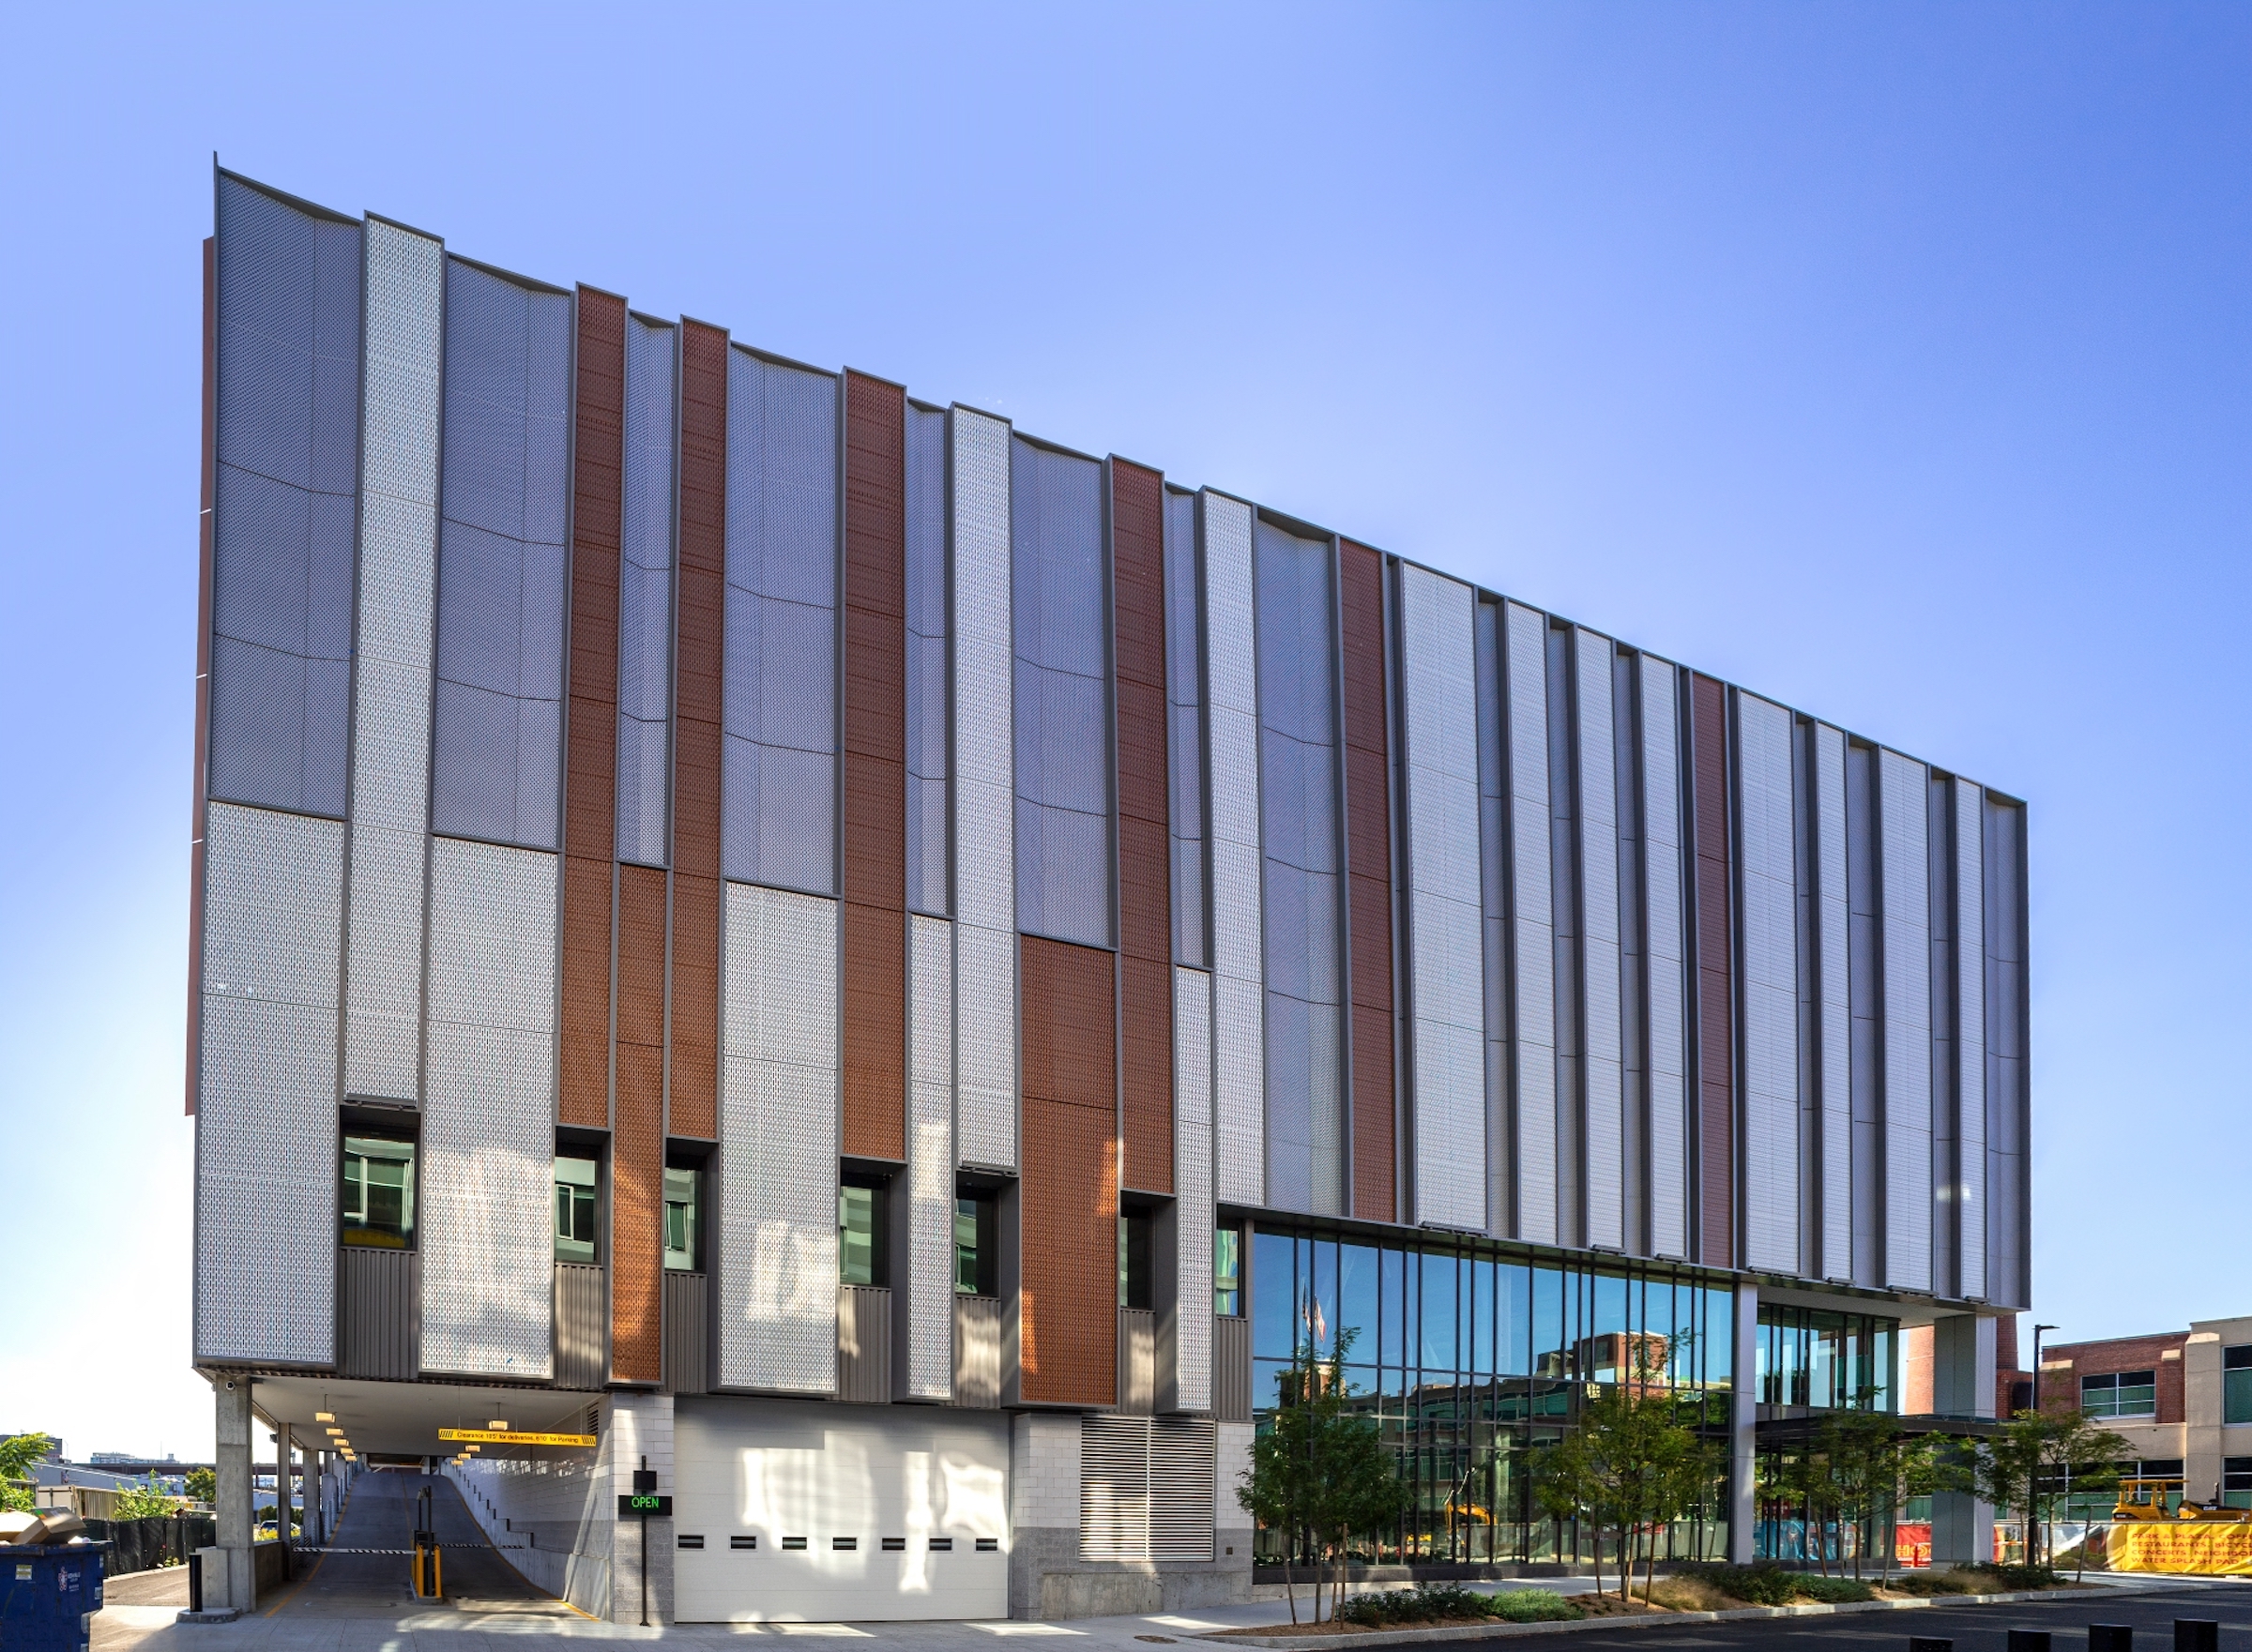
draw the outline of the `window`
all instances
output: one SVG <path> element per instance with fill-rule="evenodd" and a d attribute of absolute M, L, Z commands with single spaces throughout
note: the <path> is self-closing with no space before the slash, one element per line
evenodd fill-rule
<path fill-rule="evenodd" d="M 2252 1457 L 2235 1457 L 2224 1459 L 2224 1469 L 2221 1486 L 2221 1502 L 2225 1507 L 2252 1509 Z"/>
<path fill-rule="evenodd" d="M 672 1270 L 696 1271 L 700 1266 L 701 1220 L 701 1175 L 696 1169 L 669 1167 L 664 1171 L 664 1268 Z"/>
<path fill-rule="evenodd" d="M 2148 1370 L 2081 1377 L 2081 1409 L 2091 1418 L 2121 1418 L 2156 1416 L 2154 1372 Z"/>
<path fill-rule="evenodd" d="M 590 1264 L 596 1261 L 598 1166 L 594 1159 L 558 1155 L 555 1161 L 555 1256 L 558 1262 Z"/>
<path fill-rule="evenodd" d="M 998 1289 L 994 1205 L 990 1200 L 960 1195 L 955 1202 L 954 1228 L 955 1292 L 961 1295 L 987 1296 L 998 1296 Z"/>
<path fill-rule="evenodd" d="M 1241 1312 L 1241 1237 L 1240 1229 L 1221 1228 L 1214 1233 L 1214 1314 L 1221 1316 L 1240 1316 Z"/>
<path fill-rule="evenodd" d="M 844 1284 L 879 1285 L 886 1283 L 882 1225 L 883 1201 L 875 1186 L 841 1186 L 838 1209 L 840 1278 Z"/>
<path fill-rule="evenodd" d="M 394 1249 L 411 1249 L 414 1235 L 415 1143 L 411 1138 L 349 1133 L 343 1138 L 342 1220 L 341 1240 L 343 1245 Z"/>
<path fill-rule="evenodd" d="M 1118 1221 L 1118 1307 L 1145 1310 L 1152 1308 L 1152 1219 L 1148 1212 L 1122 1213 Z"/>
<path fill-rule="evenodd" d="M 2224 1421 L 2228 1423 L 2252 1422 L 2252 1344 L 2223 1348 L 2224 1383 Z"/>

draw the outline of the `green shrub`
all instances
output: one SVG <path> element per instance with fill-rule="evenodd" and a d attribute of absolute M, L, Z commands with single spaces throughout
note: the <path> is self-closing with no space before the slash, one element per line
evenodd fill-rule
<path fill-rule="evenodd" d="M 1714 1563 L 1685 1566 L 1678 1569 L 1682 1574 L 1697 1577 L 1727 1595 L 1755 1605 L 1780 1606 L 1792 1602 L 1801 1581 L 1799 1575 L 1787 1571 L 1772 1561 L 1761 1561 L 1746 1567 Z"/>
<path fill-rule="evenodd" d="M 1982 1579 L 1956 1571 L 1914 1571 L 1895 1574 L 1892 1585 L 1896 1591 L 1925 1597 L 1980 1593 L 1991 1586 Z"/>
<path fill-rule="evenodd" d="M 1567 1621 L 1584 1617 L 1583 1610 L 1548 1590 L 1528 1589 L 1484 1594 L 1452 1584 L 1428 1584 L 1410 1590 L 1361 1595 L 1348 1599 L 1336 1614 L 1343 1622 L 1372 1629 L 1416 1622 L 1493 1619 L 1514 1622 Z"/>
<path fill-rule="evenodd" d="M 1991 1580 L 1994 1586 L 2002 1591 L 2040 1590 L 2061 1586 L 2063 1581 L 2049 1565 L 1990 1564 L 1961 1569 Z"/>
<path fill-rule="evenodd" d="M 1849 1578 L 1830 1576 L 1799 1574 L 1794 1580 L 1794 1586 L 1801 1597 L 1821 1603 L 1838 1604 L 1865 1601 L 1874 1599 L 1872 1592 L 1866 1584 Z"/>

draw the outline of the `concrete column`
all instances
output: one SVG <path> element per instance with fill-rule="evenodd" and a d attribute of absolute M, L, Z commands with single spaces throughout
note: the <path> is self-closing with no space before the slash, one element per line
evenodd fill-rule
<path fill-rule="evenodd" d="M 1080 1417 L 1075 1413 L 1023 1412 L 1011 1418 L 1009 1611 L 1012 1619 L 1040 1619 L 1050 1615 L 1044 1581 L 1051 1570 L 1075 1569 L 1079 1559 L 1080 1518 Z M 1154 1604 L 1140 1601 L 1116 1607 L 1119 1611 L 1157 1611 Z M 1072 1615 L 1067 1607 L 1059 1607 L 1053 1615 Z M 1232 1502 L 1232 1488 L 1221 1495 Z"/>
<path fill-rule="evenodd" d="M 1223 1566 L 1241 1569 L 1241 1599 L 1249 1599 L 1255 1529 L 1250 1514 L 1243 1508 L 1235 1494 L 1249 1472 L 1255 1434 L 1254 1424 L 1223 1422 L 1216 1424 L 1215 1559 Z"/>
<path fill-rule="evenodd" d="M 2222 1360 L 2224 1340 L 2220 1333 L 2194 1326 L 2182 1352 L 2184 1386 L 2184 1496 L 2192 1500 L 2218 1500 L 2224 1458 L 2225 1374 Z"/>
<path fill-rule="evenodd" d="M 1940 1415 L 1992 1419 L 1995 1412 L 1996 1320 L 1986 1316 L 1954 1315 L 1938 1320 L 1933 1326 L 1933 1412 Z M 1933 1559 L 1935 1564 L 1966 1564 L 1989 1562 L 1993 1556 L 1994 1508 L 1968 1493 L 1936 1494 L 1933 1500 Z"/>
<path fill-rule="evenodd" d="M 1732 1340 L 1730 1406 L 1728 1561 L 1737 1565 L 1753 1561 L 1757 1510 L 1756 1483 L 1757 1395 L 1755 1380 L 1758 1301 L 1757 1285 L 1747 1281 L 1738 1285 Z"/>
<path fill-rule="evenodd" d="M 646 1569 L 647 1619 L 652 1626 L 673 1622 L 675 1522 L 670 1519 L 618 1519 L 616 1496 L 632 1492 L 634 1472 L 645 1465 L 657 1475 L 656 1491 L 667 1494 L 675 1493 L 674 1402 L 672 1395 L 621 1390 L 604 1401 L 596 1478 L 596 1520 L 612 1522 L 609 1618 L 616 1623 L 639 1625 L 643 1611 L 643 1584 Z M 645 1529 L 648 1552 L 642 1552 Z"/>
<path fill-rule="evenodd" d="M 254 1603 L 252 1454 L 251 1379 L 221 1377 L 215 1385 L 215 1488 L 214 1502 L 217 1545 L 225 1556 L 224 1577 L 214 1577 L 207 1566 L 204 1580 L 205 1607 L 231 1607 L 247 1612 Z"/>

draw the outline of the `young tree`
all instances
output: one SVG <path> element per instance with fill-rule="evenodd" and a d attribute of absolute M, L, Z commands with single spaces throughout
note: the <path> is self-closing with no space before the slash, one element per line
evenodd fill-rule
<path fill-rule="evenodd" d="M 2029 1565 L 2046 1564 L 2043 1532 L 2077 1471 L 2084 1490 L 2097 1483 L 2104 1470 L 2093 1465 L 2107 1464 L 2134 1455 L 2127 1440 L 2094 1424 L 2077 1408 L 2070 1410 L 2018 1411 L 1996 1436 L 1980 1442 L 1973 1473 L 1978 1494 L 1997 1507 L 2019 1513 L 2026 1525 L 2026 1560 Z"/>
<path fill-rule="evenodd" d="M 53 1438 L 41 1432 L 30 1432 L 0 1440 L 0 1509 L 27 1512 L 35 1507 L 31 1485 L 32 1466 L 46 1457 L 54 1445 Z"/>
<path fill-rule="evenodd" d="M 216 1503 L 216 1478 L 214 1469 L 200 1467 L 190 1470 L 185 1478 L 186 1491 L 190 1500 L 208 1506 Z"/>
<path fill-rule="evenodd" d="M 1889 1425 L 1882 1438 L 1872 1434 L 1867 1442 L 1872 1505 L 1883 1512 L 1879 1526 L 1885 1534 L 1881 1581 L 1889 1584 L 1896 1543 L 1892 1535 L 1900 1508 L 1911 1500 L 1964 1488 L 1969 1479 L 1958 1451 L 1943 1449 L 1931 1436 L 1910 1436 L 1894 1433 Z"/>
<path fill-rule="evenodd" d="M 178 1499 L 156 1488 L 151 1475 L 151 1484 L 121 1488 L 112 1517 L 118 1520 L 133 1520 L 155 1517 L 167 1517 L 177 1511 Z"/>

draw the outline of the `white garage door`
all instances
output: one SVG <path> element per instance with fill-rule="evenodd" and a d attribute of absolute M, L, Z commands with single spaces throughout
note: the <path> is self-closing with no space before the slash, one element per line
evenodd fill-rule
<path fill-rule="evenodd" d="M 930 1408 L 683 1397 L 676 1401 L 676 1618 L 682 1622 L 817 1622 L 926 1618 L 998 1618 L 1007 1616 L 1007 1419 L 1004 1415 Z"/>

